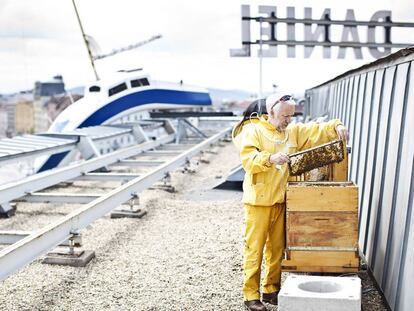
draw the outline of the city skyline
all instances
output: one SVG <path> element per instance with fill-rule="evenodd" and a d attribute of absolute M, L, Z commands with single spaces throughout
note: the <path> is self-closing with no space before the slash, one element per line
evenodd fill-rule
<path fill-rule="evenodd" d="M 105 77 L 121 69 L 143 68 L 153 79 L 175 82 L 182 80 L 186 83 L 210 88 L 237 89 L 257 93 L 259 89 L 259 59 L 257 55 L 258 47 L 253 47 L 251 57 L 230 58 L 230 49 L 241 48 L 241 4 L 250 4 L 252 15 L 257 15 L 259 5 L 277 6 L 279 16 L 285 17 L 287 6 L 295 7 L 297 18 L 303 17 L 304 7 L 312 7 L 313 18 L 319 19 L 325 8 L 331 8 L 332 18 L 344 20 L 347 9 L 354 9 L 356 20 L 368 20 L 377 10 L 391 10 L 393 21 L 414 22 L 414 14 L 408 1 L 377 1 L 367 8 L 355 0 L 342 3 L 330 1 L 228 1 L 224 2 L 214 1 L 202 4 L 184 0 L 171 2 L 159 0 L 144 4 L 128 0 L 99 2 L 100 1 L 76 1 L 85 32 L 89 36 L 93 37 L 100 46 L 103 53 L 145 40 L 160 33 L 162 38 L 135 49 L 96 61 L 96 67 L 100 76 Z M 6 94 L 32 88 L 35 81 L 46 81 L 58 74 L 63 76 L 67 88 L 72 88 L 90 83 L 95 80 L 71 0 L 59 1 L 41 0 L 28 3 L 22 0 L 13 1 L 7 0 L 0 3 L 0 57 L 2 70 L 0 74 L 0 93 Z M 296 47 L 296 58 L 287 58 L 286 46 L 279 46 L 278 57 L 263 58 L 263 92 L 271 92 L 275 84 L 281 89 L 297 92 L 317 85 L 344 72 L 376 60 L 369 54 L 367 49 L 363 49 L 363 59 L 356 59 L 353 50 L 346 49 L 346 59 L 338 59 L 338 48 L 332 48 L 331 59 L 322 59 L 322 47 L 316 47 L 309 58 L 304 58 L 304 47 Z M 394 31 L 392 40 L 401 42 L 413 40 L 406 33 Z M 366 30 L 361 27 L 358 31 L 363 42 Z M 298 37 L 304 32 L 298 25 L 295 29 Z M 333 29 L 333 36 L 340 39 L 339 30 Z M 252 25 L 252 37 L 259 28 Z M 282 33 L 287 31 L 280 27 Z"/>

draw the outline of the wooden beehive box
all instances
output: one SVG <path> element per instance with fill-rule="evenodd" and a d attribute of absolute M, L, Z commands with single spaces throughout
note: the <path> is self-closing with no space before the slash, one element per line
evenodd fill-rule
<path fill-rule="evenodd" d="M 286 258 L 282 263 L 282 270 L 287 271 L 318 272 L 357 272 L 359 267 L 358 244 L 358 188 L 353 182 L 294 182 L 288 184 L 286 202 Z"/>

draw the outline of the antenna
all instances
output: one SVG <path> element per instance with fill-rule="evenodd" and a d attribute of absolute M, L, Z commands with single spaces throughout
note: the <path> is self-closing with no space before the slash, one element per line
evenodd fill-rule
<path fill-rule="evenodd" d="M 82 34 L 86 47 L 88 51 L 89 58 L 94 72 L 96 79 L 99 80 L 99 78 L 95 65 L 94 60 L 90 47 L 88 39 L 84 32 L 83 28 L 78 12 L 75 2 L 75 0 L 72 0 L 72 1 L 75 11 L 77 18 Z"/>

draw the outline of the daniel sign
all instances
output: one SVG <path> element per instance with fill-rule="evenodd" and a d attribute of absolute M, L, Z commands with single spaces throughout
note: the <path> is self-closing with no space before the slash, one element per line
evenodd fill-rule
<path fill-rule="evenodd" d="M 345 58 L 347 51 L 352 52 L 357 59 L 362 59 L 362 49 L 366 48 L 375 59 L 391 54 L 391 48 L 403 48 L 414 44 L 412 43 L 392 43 L 391 38 L 391 27 L 414 27 L 414 23 L 392 22 L 391 17 L 391 11 L 383 10 L 374 12 L 369 21 L 356 21 L 354 9 L 345 10 L 345 20 L 331 20 L 331 9 L 324 9 L 319 19 L 313 19 L 312 8 L 304 8 L 303 14 L 304 18 L 295 18 L 295 7 L 287 7 L 283 18 L 277 16 L 277 6 L 258 6 L 258 17 L 250 16 L 250 5 L 242 5 L 241 9 L 242 15 L 242 47 L 238 49 L 230 49 L 230 56 L 249 57 L 251 54 L 251 45 L 260 45 L 259 56 L 268 57 L 278 57 L 278 46 L 287 46 L 287 57 L 296 57 L 296 46 L 304 45 L 304 57 L 309 58 L 316 46 L 323 46 L 323 58 L 332 58 L 332 52 L 331 47 L 339 47 L 338 52 L 334 57 Z M 256 28 L 254 33 L 259 33 L 256 38 L 252 39 L 252 27 Z M 281 31 L 284 32 L 281 37 Z"/>

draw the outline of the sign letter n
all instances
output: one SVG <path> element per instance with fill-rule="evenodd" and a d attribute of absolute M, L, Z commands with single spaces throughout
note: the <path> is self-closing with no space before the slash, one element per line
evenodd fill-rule
<path fill-rule="evenodd" d="M 251 37 L 250 20 L 242 20 L 242 25 L 241 29 L 242 33 L 242 42 L 250 42 L 245 44 L 242 43 L 242 48 L 240 49 L 230 49 L 230 56 L 233 57 L 250 57 L 251 55 L 251 50 L 250 45 Z M 242 5 L 241 9 L 241 13 L 242 17 L 250 17 L 250 6 L 248 5 Z"/>

